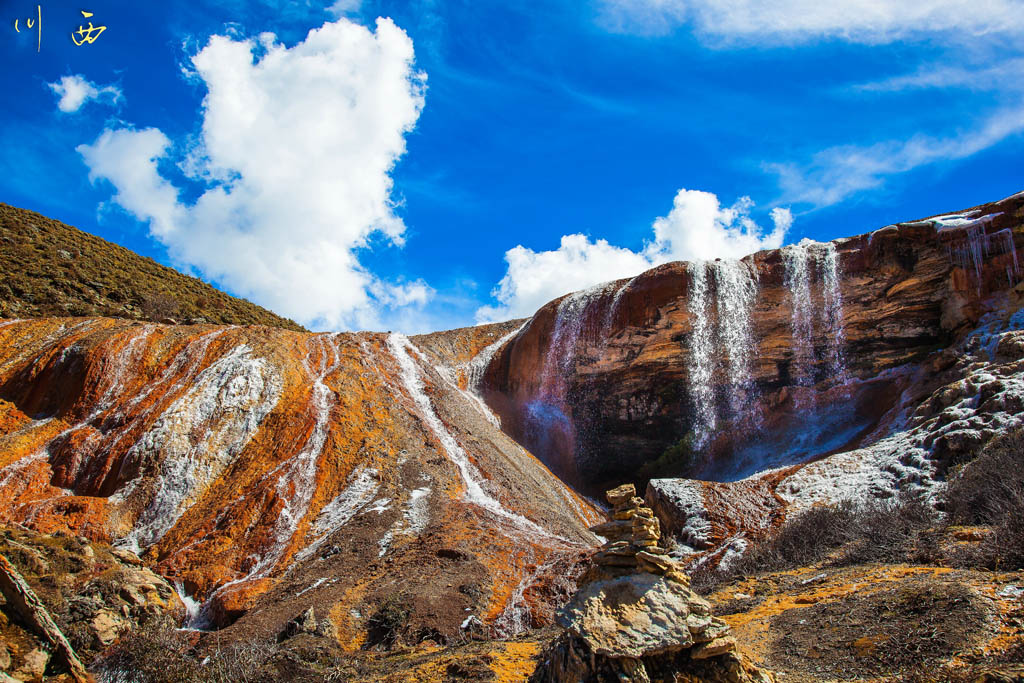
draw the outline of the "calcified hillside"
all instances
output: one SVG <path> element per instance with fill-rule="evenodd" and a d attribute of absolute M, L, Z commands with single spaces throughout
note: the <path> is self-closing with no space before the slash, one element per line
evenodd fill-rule
<path fill-rule="evenodd" d="M 419 629 L 452 637 L 469 616 L 511 633 L 550 617 L 543 598 L 525 599 L 523 590 L 566 573 L 593 538 L 586 530 L 598 514 L 497 428 L 483 405 L 457 386 L 454 370 L 436 367 L 405 336 L 371 334 L 307 335 L 272 329 L 153 325 L 101 319 L 6 321 L 0 329 L 1 498 L 4 517 L 47 533 L 65 532 L 135 550 L 201 606 L 193 624 L 258 630 L 295 615 L 299 599 L 322 605 L 343 638 L 358 645 L 367 640 L 366 621 L 387 597 L 401 595 Z M 488 330 L 477 330 L 477 344 L 489 341 Z"/>
<path fill-rule="evenodd" d="M 894 500 L 903 491 L 940 501 L 948 475 L 969 463 L 995 438 L 1020 425 L 1024 411 L 1024 339 L 1017 246 L 1024 232 L 1024 194 L 964 212 L 890 226 L 860 237 L 791 246 L 730 262 L 676 263 L 551 302 L 528 320 L 413 337 L 366 333 L 316 335 L 266 327 L 153 324 L 103 318 L 0 320 L 0 517 L 28 534 L 82 536 L 75 548 L 115 546 L 127 562 L 135 555 L 178 588 L 188 625 L 217 630 L 210 636 L 139 636 L 115 646 L 99 666 L 108 672 L 189 665 L 181 680 L 204 680 L 202 659 L 225 643 L 264 643 L 250 664 L 272 678 L 378 680 L 523 679 L 534 669 L 556 607 L 568 601 L 600 540 L 586 529 L 606 517 L 587 497 L 624 480 L 640 484 L 676 561 L 702 577 L 747 655 L 798 680 L 822 680 L 786 653 L 812 638 L 794 611 L 813 605 L 823 621 L 854 613 L 877 645 L 894 636 L 868 625 L 894 601 L 925 602 L 962 620 L 961 635 L 928 654 L 929 665 L 945 665 L 958 647 L 1001 653 L 1022 638 L 1011 605 L 997 595 L 1024 575 L 949 574 L 942 544 L 974 544 L 986 531 L 944 537 L 925 564 L 822 574 L 822 558 L 854 537 L 824 540 L 804 564 L 770 558 L 783 574 L 724 588 L 720 584 L 747 562 L 770 557 L 758 549 L 813 505 L 851 498 Z M 879 665 L 855 664 L 861 650 L 829 659 L 828 671 L 857 679 L 902 674 L 908 666 L 899 652 Z M 856 585 L 875 603 L 858 603 Z"/>

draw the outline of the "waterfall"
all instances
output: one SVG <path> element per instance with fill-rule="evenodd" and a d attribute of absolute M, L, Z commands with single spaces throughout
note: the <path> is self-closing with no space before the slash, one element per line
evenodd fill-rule
<path fill-rule="evenodd" d="M 463 366 L 466 379 L 466 390 L 476 396 L 480 397 L 483 378 L 490 364 L 497 352 L 501 348 L 526 327 L 526 322 L 524 324 L 506 334 L 483 349 L 467 363 Z"/>
<path fill-rule="evenodd" d="M 842 275 L 839 265 L 838 253 L 834 243 L 828 242 L 819 260 L 822 276 L 822 286 L 828 350 L 828 366 L 831 377 L 836 383 L 845 384 L 849 381 L 845 356 L 845 326 L 843 318 L 843 303 L 840 285 Z"/>
<path fill-rule="evenodd" d="M 634 276 L 628 280 L 620 287 L 616 291 L 613 297 L 611 304 L 606 311 L 601 330 L 602 348 L 606 346 L 611 332 L 611 328 L 623 294 L 629 289 L 638 276 Z"/>
<path fill-rule="evenodd" d="M 799 386 L 810 386 L 814 384 L 813 377 L 814 352 L 813 345 L 813 318 L 810 285 L 809 250 L 810 240 L 805 240 L 798 244 L 785 247 L 782 252 L 785 269 L 785 285 L 790 293 L 793 362 L 791 368 L 792 384 Z"/>
<path fill-rule="evenodd" d="M 748 422 L 758 425 L 760 416 L 754 396 L 754 384 L 751 365 L 755 351 L 750 314 L 757 298 L 758 288 L 756 272 L 742 261 L 718 261 L 710 263 L 697 261 L 690 264 L 691 284 L 688 302 L 688 310 L 693 319 L 688 361 L 689 391 L 694 407 L 693 429 L 697 448 L 702 448 L 710 441 L 718 422 L 718 408 L 716 404 L 714 377 L 719 367 L 727 381 L 727 401 L 731 418 L 736 425 Z M 709 272 L 714 274 L 715 296 L 711 297 Z M 717 323 L 717 330 L 713 323 L 713 316 Z"/>
<path fill-rule="evenodd" d="M 713 375 L 715 362 L 710 314 L 711 301 L 708 295 L 707 266 L 703 261 L 689 263 L 688 267 L 692 280 L 687 308 L 693 317 L 693 331 L 691 337 L 688 364 L 691 397 L 694 404 L 695 423 L 694 428 L 696 446 L 701 449 L 709 440 L 716 426 L 717 414 L 714 399 Z"/>
<path fill-rule="evenodd" d="M 591 302 L 602 295 L 607 287 L 606 283 L 573 293 L 563 298 L 556 309 L 554 329 L 546 353 L 541 374 L 540 398 L 548 402 L 564 400 L 565 379 L 575 359 L 575 351 L 583 326 L 587 310 Z"/>
<path fill-rule="evenodd" d="M 819 335 L 824 338 L 826 346 L 821 359 L 825 363 L 830 380 L 837 384 L 845 384 L 848 380 L 845 358 L 845 332 L 841 286 L 841 273 L 837 249 L 833 243 L 821 244 L 805 238 L 799 244 L 786 247 L 782 251 L 785 270 L 785 285 L 788 290 L 791 308 L 791 326 L 793 361 L 791 372 L 791 385 L 809 387 L 815 385 L 815 363 L 817 359 L 814 344 L 816 326 Z M 816 268 L 820 292 L 821 305 L 816 308 L 812 297 L 811 276 L 812 268 Z M 798 407 L 804 407 L 799 393 L 795 400 Z"/>
<path fill-rule="evenodd" d="M 751 361 L 754 354 L 754 343 L 750 313 L 757 299 L 758 287 L 756 271 L 741 261 L 715 261 L 716 284 L 720 342 L 727 355 L 727 375 L 729 382 L 729 403 L 733 421 L 757 416 L 757 406 L 751 395 L 753 384 Z"/>
<path fill-rule="evenodd" d="M 1011 254 L 1013 266 L 1007 265 L 1007 275 L 1010 287 L 1014 285 L 1020 274 L 1016 248 L 1012 231 L 1008 227 L 988 235 L 986 230 L 993 220 L 1003 213 L 996 213 L 972 220 L 955 220 L 945 217 L 931 220 L 939 233 L 956 234 L 957 236 L 947 247 L 951 259 L 955 265 L 965 270 L 973 270 L 975 275 L 977 294 L 982 295 L 982 272 L 985 259 L 989 256 Z"/>

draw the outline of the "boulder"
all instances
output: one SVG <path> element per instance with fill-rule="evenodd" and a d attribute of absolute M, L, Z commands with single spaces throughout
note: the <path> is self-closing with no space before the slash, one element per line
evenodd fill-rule
<path fill-rule="evenodd" d="M 319 625 L 316 619 L 313 607 L 310 607 L 284 625 L 284 627 L 278 635 L 277 640 L 279 643 L 302 633 L 309 634 L 318 634 L 320 629 Z"/>
<path fill-rule="evenodd" d="M 690 592 L 685 587 L 649 573 L 638 573 L 613 580 L 596 582 L 583 587 L 557 617 L 557 623 L 583 640 L 593 652 L 609 656 L 639 658 L 689 647 L 694 643 L 685 618 L 690 614 L 689 602 Z"/>
<path fill-rule="evenodd" d="M 13 677 L 18 680 L 29 681 L 41 680 L 44 674 L 50 659 L 50 653 L 41 648 L 34 648 L 28 652 L 22 657 L 20 665 L 13 672 Z"/>

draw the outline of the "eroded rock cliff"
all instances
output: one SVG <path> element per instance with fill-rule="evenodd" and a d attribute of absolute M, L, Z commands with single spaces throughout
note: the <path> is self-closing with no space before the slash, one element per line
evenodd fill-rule
<path fill-rule="evenodd" d="M 808 242 L 751 255 L 741 260 L 666 264 L 633 278 L 574 293 L 546 305 L 495 356 L 484 377 L 485 396 L 506 429 L 561 476 L 590 494 L 620 481 L 682 475 L 718 481 L 739 479 L 764 469 L 787 466 L 866 443 L 908 386 L 910 367 L 956 341 L 988 312 L 1003 307 L 1022 274 L 1016 250 L 1024 232 L 1024 193 L 961 213 L 890 226 L 871 233 L 824 244 Z"/>

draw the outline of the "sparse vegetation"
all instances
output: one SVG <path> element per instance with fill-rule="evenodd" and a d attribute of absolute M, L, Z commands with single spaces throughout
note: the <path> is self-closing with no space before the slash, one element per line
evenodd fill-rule
<path fill-rule="evenodd" d="M 133 632 L 116 642 L 108 652 L 90 668 L 104 680 L 113 683 L 155 683 L 167 681 L 187 681 L 199 683 L 245 683 L 274 680 L 261 670 L 269 661 L 277 647 L 271 642 L 248 641 L 214 649 L 208 658 L 195 649 L 193 634 L 168 628 L 149 628 Z"/>
<path fill-rule="evenodd" d="M 155 293 L 144 298 L 140 307 L 143 314 L 147 319 L 156 320 L 161 320 L 167 318 L 173 318 L 180 314 L 180 308 L 176 299 L 168 293 Z"/>
<path fill-rule="evenodd" d="M 398 643 L 409 618 L 410 612 L 399 597 L 394 596 L 387 599 L 369 619 L 366 645 L 367 649 L 381 649 L 390 650 Z"/>
<path fill-rule="evenodd" d="M 958 564 L 979 565 L 995 569 L 1013 569 L 1024 568 L 1024 429 L 1017 429 L 995 438 L 987 445 L 979 456 L 956 471 L 950 479 L 941 503 L 951 524 L 991 526 L 991 531 L 978 546 L 964 549 L 956 559 Z"/>
<path fill-rule="evenodd" d="M 742 558 L 724 570 L 699 567 L 692 572 L 694 587 L 704 594 L 713 591 L 717 586 L 741 576 L 792 569 L 828 559 L 834 567 L 870 562 L 926 561 L 934 559 L 936 553 L 934 537 L 929 533 L 938 521 L 938 516 L 926 502 L 913 495 L 905 495 L 894 501 L 843 502 L 837 505 L 815 507 L 788 520 L 774 536 L 750 548 Z"/>
<path fill-rule="evenodd" d="M 103 316 L 157 321 L 170 317 L 184 321 L 201 319 L 214 324 L 257 324 L 301 331 L 302 327 L 246 300 L 228 295 L 194 277 L 190 277 L 131 251 L 36 213 L 0 203 L 0 317 Z"/>
<path fill-rule="evenodd" d="M 684 476 L 689 473 L 695 462 L 695 455 L 697 450 L 694 446 L 695 436 L 692 431 L 667 448 L 656 460 L 645 463 L 639 472 L 638 476 L 641 481 L 668 476 Z"/>

